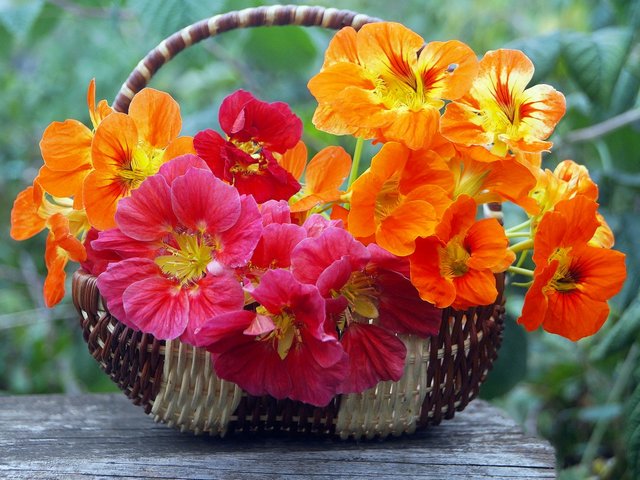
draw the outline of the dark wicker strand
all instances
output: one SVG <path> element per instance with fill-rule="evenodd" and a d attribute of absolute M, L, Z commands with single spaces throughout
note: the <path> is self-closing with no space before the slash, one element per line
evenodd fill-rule
<path fill-rule="evenodd" d="M 347 10 L 339 10 L 331 8 L 288 5 L 284 6 L 277 5 L 252 8 L 230 12 L 199 21 L 169 36 L 147 54 L 131 73 L 114 100 L 113 108 L 117 111 L 126 113 L 133 96 L 142 89 L 163 65 L 186 48 L 205 39 L 234 29 L 251 27 L 285 25 L 320 26 L 330 29 L 339 29 L 349 25 L 358 30 L 363 24 L 381 21 L 378 19 Z"/>

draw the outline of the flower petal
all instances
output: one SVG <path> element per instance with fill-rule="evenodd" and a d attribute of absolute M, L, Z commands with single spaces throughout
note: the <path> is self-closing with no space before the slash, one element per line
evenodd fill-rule
<path fill-rule="evenodd" d="M 167 93 L 150 88 L 145 88 L 134 96 L 131 102 L 128 115 L 135 123 L 140 138 L 153 147 L 164 149 L 179 135 L 182 125 L 179 104 Z"/>

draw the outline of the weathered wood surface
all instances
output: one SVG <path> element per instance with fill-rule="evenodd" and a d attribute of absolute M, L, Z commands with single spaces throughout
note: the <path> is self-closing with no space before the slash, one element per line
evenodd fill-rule
<path fill-rule="evenodd" d="M 53 395 L 0 397 L 0 478 L 19 479 L 77 479 L 164 478 L 168 479 L 253 478 L 338 478 L 505 479 L 555 479 L 553 450 L 545 441 L 524 435 L 515 422 L 495 408 L 480 400 L 474 401 L 453 419 L 415 435 L 378 441 L 345 441 L 326 439 L 302 439 L 293 437 L 236 435 L 223 439 L 185 434 L 154 422 L 121 394 L 72 396 Z"/>

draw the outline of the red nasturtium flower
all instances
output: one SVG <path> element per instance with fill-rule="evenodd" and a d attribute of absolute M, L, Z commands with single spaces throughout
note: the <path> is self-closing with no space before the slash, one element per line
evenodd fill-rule
<path fill-rule="evenodd" d="M 508 248 L 509 243 L 500 224 L 493 218 L 476 221 L 477 202 L 463 194 L 448 208 L 432 236 L 417 239 L 415 252 L 410 256 L 411 279 L 423 299 L 434 304 L 440 308 L 451 306 L 459 310 L 464 310 L 472 306 L 487 305 L 495 301 L 497 292 L 494 274 L 506 270 L 516 257 Z"/>
<path fill-rule="evenodd" d="M 197 332 L 199 343 L 213 353 L 214 368 L 219 377 L 236 383 L 252 395 L 268 394 L 276 398 L 288 398 L 324 407 L 335 395 L 338 387 L 346 375 L 346 365 L 347 357 L 341 345 L 334 336 L 327 334 L 324 329 L 325 313 L 324 300 L 314 285 L 300 283 L 287 269 L 268 270 L 262 277 L 259 285 L 250 291 L 251 296 L 260 304 L 255 311 L 240 310 L 208 319 Z"/>
<path fill-rule="evenodd" d="M 322 70 L 309 81 L 309 89 L 319 102 L 313 121 L 319 129 L 336 134 L 348 134 L 369 139 L 401 142 L 413 149 L 426 148 L 438 131 L 440 112 L 445 100 L 455 100 L 466 93 L 476 73 L 478 62 L 474 53 L 468 46 L 458 41 L 436 42 L 425 43 L 420 36 L 398 23 L 382 22 L 364 25 L 357 33 L 352 27 L 344 28 L 335 35 L 328 48 Z"/>
<path fill-rule="evenodd" d="M 302 132 L 302 122 L 290 109 L 288 105 L 282 102 L 269 103 L 258 100 L 248 92 L 240 90 L 225 98 L 219 110 L 219 125 L 228 137 L 224 138 L 215 131 L 209 129 L 199 132 L 194 138 L 194 146 L 199 156 L 205 160 L 216 176 L 235 186 L 240 193 L 253 195 L 259 204 L 269 200 L 287 200 L 300 189 L 300 184 L 288 171 L 278 164 L 274 154 L 282 154 L 298 145 Z"/>
<path fill-rule="evenodd" d="M 100 231 L 116 226 L 114 218 L 118 201 L 127 196 L 149 176 L 155 174 L 163 163 L 182 154 L 193 153 L 192 137 L 178 137 L 182 124 L 178 104 L 169 94 L 146 87 L 134 97 L 130 105 L 128 114 L 115 112 L 106 117 L 97 127 L 91 148 L 92 169 L 85 178 L 83 189 L 83 201 L 90 223 Z"/>
<path fill-rule="evenodd" d="M 446 111 L 441 120 L 441 133 L 451 141 L 465 145 L 476 145 L 491 146 L 492 153 L 505 157 L 509 148 L 513 151 L 536 152 L 549 149 L 552 144 L 546 141 L 565 112 L 565 97 L 551 86 L 542 84 L 526 88 L 534 73 L 534 65 L 521 51 L 501 49 L 488 52 L 480 62 L 480 70 L 468 93 L 447 105 Z"/>
<path fill-rule="evenodd" d="M 304 239 L 291 254 L 292 270 L 296 278 L 305 283 L 315 284 L 327 302 L 327 317 L 325 329 L 332 334 L 339 332 L 342 345 L 349 356 L 348 373 L 337 393 L 361 392 L 383 380 L 399 381 L 404 371 L 406 348 L 404 344 L 395 334 L 400 333 L 410 333 L 422 336 L 437 334 L 441 321 L 441 311 L 421 299 L 409 280 L 396 270 L 402 269 L 403 261 L 373 244 L 366 247 L 356 240 L 344 229 L 329 226 L 317 237 Z"/>
<path fill-rule="evenodd" d="M 539 223 L 534 239 L 533 260 L 536 264 L 533 283 L 527 293 L 521 316 L 517 321 L 530 331 L 540 327 L 549 332 L 561 335 L 574 341 L 593 334 L 598 331 L 610 313 L 607 301 L 621 289 L 626 276 L 624 260 L 625 255 L 620 252 L 594 246 L 589 244 L 599 225 L 596 215 L 597 203 L 583 195 L 578 196 L 559 202 L 552 211 L 545 213 Z"/>
<path fill-rule="evenodd" d="M 114 250 L 124 259 L 110 264 L 98 278 L 98 286 L 111 312 L 121 321 L 130 327 L 150 333 L 161 339 L 179 338 L 189 343 L 195 343 L 194 332 L 208 317 L 239 309 L 244 305 L 244 293 L 232 270 L 247 263 L 262 231 L 260 214 L 253 198 L 239 195 L 235 189 L 214 176 L 200 159 L 188 154 L 164 165 L 156 175 L 149 177 L 130 196 L 120 201 L 116 215 L 117 229 L 102 232 L 92 245 L 95 250 Z"/>
<path fill-rule="evenodd" d="M 64 297 L 66 273 L 64 269 L 69 259 L 78 262 L 86 260 L 86 252 L 82 242 L 90 227 L 88 223 L 84 210 L 78 210 L 74 208 L 72 198 L 58 198 L 46 194 L 36 178 L 33 185 L 18 194 L 11 212 L 11 237 L 16 240 L 26 240 L 46 228 L 50 230 L 46 240 L 45 263 L 48 271 L 43 288 L 45 304 L 49 307 L 56 305 Z"/>
<path fill-rule="evenodd" d="M 91 80 L 87 94 L 87 103 L 92 125 L 91 129 L 76 120 L 68 119 L 63 122 L 53 122 L 45 129 L 40 144 L 40 148 L 44 163 L 39 172 L 38 180 L 43 189 L 50 194 L 57 197 L 74 197 L 74 208 L 83 209 L 83 183 L 92 166 L 91 155 L 91 146 L 94 133 L 103 119 L 113 112 L 105 100 L 101 100 L 96 107 L 95 100 L 95 80 Z"/>
<path fill-rule="evenodd" d="M 391 142 L 384 145 L 378 154 L 373 157 L 370 169 L 359 177 L 351 187 L 350 211 L 348 217 L 348 229 L 356 237 L 364 239 L 373 236 L 377 244 L 395 255 L 407 256 L 414 251 L 416 238 L 430 236 L 436 227 L 439 217 L 451 201 L 446 190 L 453 188 L 453 176 L 446 164 L 438 155 L 430 151 L 413 151 L 399 143 Z"/>

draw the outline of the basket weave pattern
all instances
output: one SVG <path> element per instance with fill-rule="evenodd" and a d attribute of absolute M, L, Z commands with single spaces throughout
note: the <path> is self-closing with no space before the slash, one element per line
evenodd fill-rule
<path fill-rule="evenodd" d="M 176 341 L 163 341 L 126 327 L 110 314 L 96 286 L 96 278 L 79 269 L 73 276 L 73 298 L 89 350 L 102 368 L 128 397 L 157 420 L 186 431 L 222 435 L 233 432 L 266 431 L 283 431 L 308 434 L 336 435 L 342 438 L 370 438 L 409 433 L 452 417 L 473 399 L 496 358 L 501 343 L 504 317 L 503 298 L 504 276 L 497 276 L 498 297 L 494 304 L 461 312 L 448 308 L 443 310 L 443 320 L 439 335 L 425 340 L 414 336 L 400 336 L 408 348 L 404 376 L 397 382 L 386 381 L 363 393 L 337 396 L 323 409 L 297 401 L 250 396 L 233 383 L 219 379 L 213 370 L 208 351 Z M 356 29 L 379 19 L 349 11 L 329 8 L 300 6 L 271 6 L 254 8 L 214 16 L 191 25 L 165 39 L 142 59 L 131 73 L 114 100 L 114 110 L 126 113 L 131 100 L 164 64 L 184 49 L 202 40 L 236 28 L 282 25 L 318 26 L 335 30 L 349 25 Z M 501 211 L 499 204 L 485 208 L 485 215 L 501 219 Z"/>
<path fill-rule="evenodd" d="M 81 324 L 90 352 L 104 370 L 127 396 L 157 420 L 187 431 L 220 435 L 236 431 L 285 431 L 312 434 L 335 434 L 342 438 L 383 437 L 408 433 L 452 417 L 477 396 L 480 386 L 495 360 L 502 337 L 504 315 L 501 294 L 495 305 L 473 308 L 464 313 L 444 308 L 442 325 L 439 335 L 426 340 L 411 336 L 402 337 L 408 349 L 404 375 L 399 382 L 386 381 L 363 393 L 337 396 L 328 406 L 321 408 L 295 401 L 251 396 L 232 383 L 219 379 L 214 373 L 208 351 L 175 341 L 162 341 L 124 326 L 108 312 L 96 286 L 96 278 L 80 270 L 73 276 L 73 300 L 80 314 Z"/>

